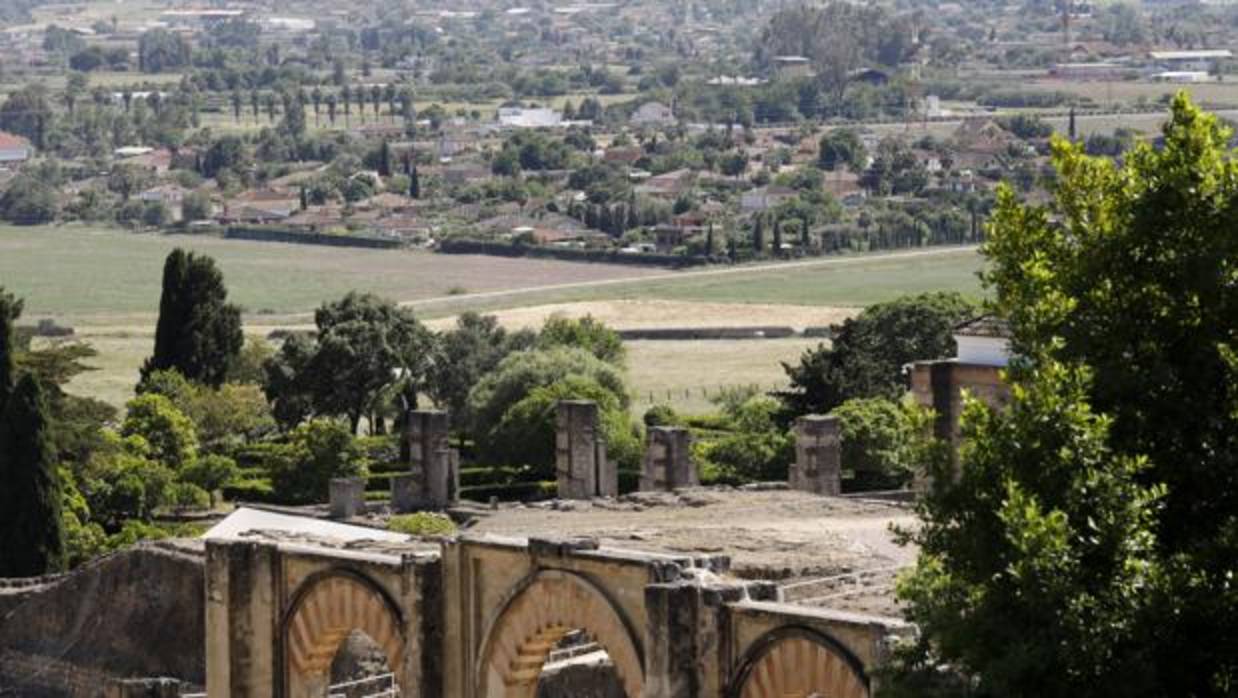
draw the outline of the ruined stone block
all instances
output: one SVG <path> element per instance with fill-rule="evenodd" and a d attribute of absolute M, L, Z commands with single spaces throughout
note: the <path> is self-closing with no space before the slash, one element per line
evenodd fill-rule
<path fill-rule="evenodd" d="M 165 678 L 150 678 L 148 679 L 120 679 L 114 680 L 106 687 L 105 698 L 179 698 L 181 691 L 181 682 L 175 679 Z"/>
<path fill-rule="evenodd" d="M 329 485 L 329 499 L 330 517 L 335 518 L 351 518 L 364 513 L 365 509 L 365 482 L 363 478 L 355 477 L 353 478 L 333 478 Z"/>
<path fill-rule="evenodd" d="M 598 404 L 591 401 L 561 401 L 557 406 L 556 437 L 556 472 L 558 484 L 558 496 L 563 499 L 588 499 L 593 497 L 618 495 L 618 474 L 616 464 L 607 458 L 605 445 L 601 435 Z"/>
<path fill-rule="evenodd" d="M 390 482 L 391 486 L 391 506 L 394 513 L 403 514 L 417 510 L 420 504 L 419 489 L 417 479 L 412 473 L 399 473 L 391 476 Z"/>
<path fill-rule="evenodd" d="M 415 473 L 421 471 L 432 459 L 437 451 L 449 448 L 449 438 L 450 422 L 448 414 L 444 411 L 430 410 L 415 410 L 409 412 L 405 434 L 410 470 Z"/>
<path fill-rule="evenodd" d="M 647 445 L 639 487 L 641 491 L 659 491 L 700 485 L 696 468 L 691 458 L 691 435 L 687 429 L 676 427 L 650 427 L 647 436 Z"/>
<path fill-rule="evenodd" d="M 795 424 L 796 460 L 789 469 L 789 486 L 794 489 L 830 496 L 838 496 L 841 492 L 841 450 L 840 427 L 838 419 L 832 416 L 809 415 L 797 419 Z"/>

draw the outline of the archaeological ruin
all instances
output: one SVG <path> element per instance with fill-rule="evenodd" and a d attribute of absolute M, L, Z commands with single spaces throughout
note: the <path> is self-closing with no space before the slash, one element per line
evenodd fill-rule
<path fill-rule="evenodd" d="M 915 524 L 906 504 L 840 496 L 837 422 L 831 418 L 805 417 L 796 428 L 798 444 L 790 481 L 738 489 L 698 487 L 686 430 L 650 428 L 639 492 L 618 496 L 616 465 L 606 457 L 595 403 L 571 401 L 559 404 L 556 455 L 559 498 L 531 504 L 458 503 L 458 459 L 447 446 L 447 415 L 414 411 L 405 430 L 409 471 L 391 479 L 391 501 L 370 509 L 358 480 L 333 480 L 329 504 L 309 510 L 239 508 L 197 540 L 152 542 L 100 559 L 69 575 L 0 584 L 0 691 L 12 686 L 22 695 L 193 696 L 208 698 L 363 696 L 651 698 L 868 697 L 894 640 L 911 632 L 892 602 L 893 578 L 915 555 L 891 542 L 888 526 Z M 390 512 L 447 510 L 464 526 L 459 535 L 416 539 L 375 526 Z"/>

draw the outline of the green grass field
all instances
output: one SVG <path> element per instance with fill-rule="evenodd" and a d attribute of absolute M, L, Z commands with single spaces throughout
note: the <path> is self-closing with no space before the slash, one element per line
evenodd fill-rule
<path fill-rule="evenodd" d="M 248 332 L 261 335 L 279 326 L 306 323 L 314 307 L 356 288 L 415 303 L 420 317 L 442 317 L 470 309 L 484 311 L 563 303 L 627 299 L 667 300 L 701 304 L 767 304 L 751 318 L 751 325 L 781 322 L 767 315 L 769 306 L 861 306 L 911 293 L 950 289 L 978 297 L 981 257 L 971 249 L 936 251 L 920 257 L 877 255 L 826 259 L 809 263 L 687 272 L 491 257 L 439 255 L 426 252 L 362 250 L 224 240 L 210 237 L 168 236 L 70 227 L 0 228 L 0 285 L 26 300 L 25 322 L 51 317 L 78 327 L 78 337 L 98 349 L 93 371 L 80 376 L 69 388 L 120 406 L 131 396 L 141 362 L 152 349 L 163 258 L 177 245 L 213 256 L 223 270 L 232 298 L 245 307 Z M 786 380 L 779 362 L 793 360 L 817 340 L 634 342 L 629 344 L 629 375 L 637 415 L 651 404 L 668 403 L 687 413 L 709 410 L 708 393 L 724 386 L 758 384 L 766 391 Z M 680 306 L 668 324 L 679 322 L 694 306 Z"/>

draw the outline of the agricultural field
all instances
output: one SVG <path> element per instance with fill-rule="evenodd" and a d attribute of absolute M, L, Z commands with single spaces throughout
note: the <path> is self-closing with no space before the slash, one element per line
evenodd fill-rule
<path fill-rule="evenodd" d="M 680 272 L 646 268 L 487 257 L 437 255 L 426 252 L 341 249 L 229 240 L 198 236 L 160 236 L 76 227 L 0 228 L 0 283 L 27 300 L 26 321 L 49 317 L 76 327 L 79 337 L 96 347 L 95 370 L 80 376 L 71 389 L 120 405 L 131 396 L 139 366 L 152 347 L 163 257 L 177 245 L 212 255 L 222 267 L 233 298 L 246 308 L 246 332 L 261 337 L 276 329 L 307 326 L 315 306 L 355 288 L 406 301 L 435 329 L 451 325 L 452 316 L 465 310 L 495 312 L 508 327 L 538 326 L 551 314 L 592 315 L 615 327 L 786 325 L 799 329 L 837 323 L 862 306 L 914 292 L 951 289 L 978 296 L 980 257 L 970 248 L 834 258 L 760 266 Z M 629 370 L 636 409 L 665 402 L 687 412 L 709 409 L 708 396 L 724 386 L 756 384 L 768 391 L 785 379 L 779 362 L 794 360 L 818 339 L 629 342 Z"/>

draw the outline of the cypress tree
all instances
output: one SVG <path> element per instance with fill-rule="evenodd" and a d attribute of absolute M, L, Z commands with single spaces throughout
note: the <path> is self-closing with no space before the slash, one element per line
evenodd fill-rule
<path fill-rule="evenodd" d="M 0 413 L 2 413 L 7 399 L 11 393 L 16 381 L 16 370 L 15 363 L 16 343 L 14 326 L 22 311 L 23 302 L 0 287 Z"/>
<path fill-rule="evenodd" d="M 714 227 L 712 222 L 708 224 L 705 248 L 705 256 L 712 256 L 714 251 Z"/>
<path fill-rule="evenodd" d="M 392 173 L 392 155 L 389 143 L 385 138 L 381 143 L 380 150 L 378 168 L 378 174 L 383 177 L 390 177 Z"/>
<path fill-rule="evenodd" d="M 782 222 L 776 218 L 773 223 L 773 254 L 776 256 L 781 256 L 783 252 Z"/>
<path fill-rule="evenodd" d="M 761 216 L 757 215 L 754 220 L 753 237 L 753 245 L 755 254 L 759 257 L 763 253 L 765 244 L 763 224 L 763 220 Z"/>
<path fill-rule="evenodd" d="M 416 166 L 414 164 L 411 169 L 409 195 L 413 199 L 419 199 L 421 195 L 421 190 L 419 178 L 419 173 Z"/>
<path fill-rule="evenodd" d="M 222 275 L 211 258 L 188 253 L 178 248 L 169 254 L 164 266 L 163 286 L 153 354 L 142 367 L 142 379 L 157 370 L 175 369 L 189 380 L 217 387 L 223 383 L 230 364 L 239 355 L 243 342 L 239 307 L 227 302 L 227 294 Z"/>
<path fill-rule="evenodd" d="M 1072 105 L 1069 112 L 1068 135 L 1069 140 L 1073 142 L 1077 140 L 1076 117 L 1075 107 Z"/>
<path fill-rule="evenodd" d="M 48 411 L 40 386 L 33 375 L 25 374 L 15 386 L 0 417 L 0 491 L 4 499 L 0 501 L 0 577 L 22 577 L 38 575 L 63 569 L 65 547 L 61 514 L 61 497 L 59 479 L 55 471 L 55 450 L 52 443 Z"/>

